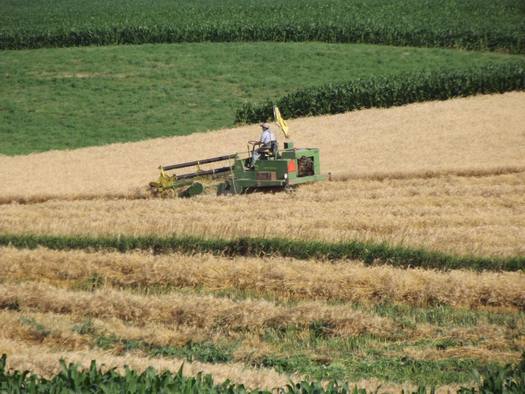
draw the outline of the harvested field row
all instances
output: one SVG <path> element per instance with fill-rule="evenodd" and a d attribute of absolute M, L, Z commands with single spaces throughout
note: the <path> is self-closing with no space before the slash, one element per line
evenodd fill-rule
<path fill-rule="evenodd" d="M 321 148 L 322 171 L 344 176 L 364 176 L 389 173 L 396 174 L 457 171 L 475 172 L 503 168 L 525 167 L 523 124 L 525 120 L 525 93 L 514 92 L 501 95 L 490 95 L 436 102 L 419 103 L 390 109 L 370 109 L 338 115 L 289 120 L 295 146 L 312 146 Z M 7 201 L 56 198 L 76 198 L 85 196 L 110 195 L 122 196 L 139 193 L 148 182 L 157 178 L 157 165 L 206 158 L 237 151 L 245 152 L 245 142 L 258 136 L 259 128 L 253 125 L 233 129 L 132 143 L 57 152 L 50 152 L 14 157 L 0 156 L 0 201 Z M 31 187 L 26 183 L 29 175 L 31 179 Z"/>
<path fill-rule="evenodd" d="M 417 248 L 410 248 L 399 246 L 390 246 L 384 243 L 362 242 L 355 241 L 334 243 L 315 241 L 290 240 L 275 238 L 241 238 L 228 240 L 220 239 L 210 239 L 182 236 L 177 237 L 137 236 L 124 236 L 96 237 L 79 235 L 75 236 L 64 236 L 0 234 L 0 246 L 30 249 L 44 247 L 54 250 L 65 250 L 116 251 L 123 253 L 134 251 L 145 251 L 157 254 L 180 253 L 188 254 L 209 253 L 219 256 L 284 257 L 306 260 L 317 259 L 331 261 L 358 260 L 367 265 L 387 264 L 397 267 L 435 269 L 439 270 L 464 269 L 476 271 L 505 271 L 512 272 L 525 270 L 525 256 L 503 257 L 491 257 L 459 256 Z"/>
<path fill-rule="evenodd" d="M 318 301 L 300 302 L 287 305 L 259 299 L 247 299 L 235 300 L 222 297 L 201 295 L 191 292 L 154 295 L 143 295 L 108 289 L 96 290 L 91 292 L 66 290 L 43 284 L 29 282 L 18 284 L 5 283 L 0 285 L 0 308 L 25 313 L 57 314 L 80 320 L 93 319 L 119 322 L 120 326 L 134 326 L 145 330 L 138 335 L 151 338 L 151 327 L 164 327 L 173 332 L 160 341 L 167 341 L 171 344 L 205 337 L 209 339 L 218 337 L 234 339 L 246 335 L 262 335 L 269 330 L 284 331 L 288 329 L 309 330 L 317 324 L 322 324 L 326 337 L 343 339 L 354 336 L 371 336 L 385 341 L 434 339 L 440 336 L 448 336 L 469 341 L 475 340 L 485 343 L 499 343 L 501 349 L 513 348 L 525 339 L 525 322 L 523 314 L 511 314 L 513 323 L 502 323 L 496 315 L 478 314 L 475 320 L 468 325 L 448 324 L 444 326 L 426 323 L 406 324 L 399 314 L 379 313 L 372 308 L 359 307 L 346 304 L 330 304 Z"/>
<path fill-rule="evenodd" d="M 0 233 L 21 234 L 112 236 L 118 235 L 191 236 L 202 238 L 236 239 L 240 237 L 277 237 L 299 240 L 318 240 L 330 242 L 349 241 L 372 241 L 462 255 L 501 257 L 525 256 L 525 172 L 516 173 L 479 177 L 446 176 L 434 178 L 368 180 L 363 179 L 340 182 L 324 182 L 303 187 L 293 194 L 257 194 L 228 197 L 202 196 L 189 200 L 78 201 L 66 202 L 59 201 L 30 205 L 0 205 Z"/>
<path fill-rule="evenodd" d="M 374 181 L 378 181 L 402 179 L 419 179 L 440 178 L 452 176 L 465 177 L 489 177 L 499 175 L 514 174 L 525 173 L 525 167 L 513 166 L 515 167 L 496 167 L 488 169 L 476 169 L 456 170 L 452 169 L 444 170 L 429 170 L 405 172 L 378 172 L 366 174 L 341 174 L 330 176 L 331 181 L 341 182 L 363 180 Z M 146 200 L 157 199 L 147 189 L 141 190 L 136 189 L 134 192 L 124 193 L 86 194 L 65 195 L 57 194 L 23 196 L 24 195 L 0 197 L 0 205 L 9 204 L 38 204 L 49 201 L 66 201 L 119 200 Z M 207 191 L 207 194 L 213 194 L 213 189 Z M 206 184 L 207 180 L 202 182 Z M 213 185 L 213 181 L 209 181 Z M 308 185 L 301 187 L 308 187 Z"/>
<path fill-rule="evenodd" d="M 209 362 L 222 363 L 233 361 L 253 363 L 263 355 L 278 353 L 278 346 L 265 339 L 263 335 L 240 333 L 233 338 L 226 339 L 220 335 L 189 327 L 174 327 L 168 324 L 149 323 L 134 325 L 116 318 L 96 319 L 64 314 L 34 312 L 26 310 L 17 311 L 5 310 L 0 312 L 1 337 L 26 342 L 32 344 L 42 344 L 57 350 L 77 350 L 100 347 L 110 349 L 113 354 L 123 354 L 132 350 L 137 354 L 142 351 L 146 357 L 148 348 L 157 350 L 156 358 L 160 349 L 190 349 L 192 344 L 205 344 L 209 347 L 216 346 L 217 352 L 232 352 L 221 356 L 205 355 Z M 397 338 L 393 341 L 387 341 L 383 338 L 356 347 L 355 351 L 364 352 L 370 349 L 381 351 L 388 350 L 392 353 L 399 353 L 400 344 L 402 351 L 410 352 L 414 359 L 425 360 L 441 360 L 450 357 L 451 353 L 456 352 L 458 357 L 503 362 L 519 360 L 520 354 L 517 348 L 525 339 L 523 321 L 518 319 L 519 330 L 502 329 L 483 322 L 471 327 L 456 327 L 445 330 L 421 325 L 420 334 L 425 333 L 427 338 L 432 337 L 424 346 L 420 345 L 425 341 L 422 336 Z M 437 352 L 435 344 L 446 340 L 464 345 L 454 346 Z M 297 337 L 304 337 L 312 334 L 307 330 L 294 332 Z M 191 350 L 187 354 L 201 362 L 199 353 L 191 354 Z M 353 338 L 362 338 L 367 336 L 357 336 Z M 343 342 L 349 338 L 340 338 Z M 257 350 L 254 355 L 255 345 Z"/>
<path fill-rule="evenodd" d="M 44 312 L 50 312 L 97 318 L 115 318 L 139 324 L 152 323 L 169 323 L 175 326 L 186 326 L 220 332 L 226 335 L 240 331 L 250 331 L 255 332 L 268 328 L 284 328 L 288 326 L 307 327 L 311 323 L 319 320 L 328 322 L 334 335 L 346 336 L 364 333 L 388 337 L 396 333 L 396 327 L 390 319 L 372 315 L 343 305 L 332 306 L 319 302 L 306 302 L 291 306 L 282 306 L 268 301 L 247 299 L 238 301 L 208 296 L 175 294 L 155 296 L 135 295 L 109 289 L 100 290 L 90 293 L 69 291 L 37 283 L 28 283 L 19 285 L 7 284 L 0 284 L 0 308 L 35 309 Z"/>
<path fill-rule="evenodd" d="M 371 351 L 382 358 L 399 358 L 408 356 L 423 363 L 436 363 L 436 367 L 450 359 L 470 359 L 480 363 L 518 361 L 525 336 L 523 318 L 515 320 L 514 324 L 495 325 L 479 322 L 475 325 L 462 327 L 418 325 L 417 335 L 401 335 L 391 340 L 364 335 L 336 338 L 327 337 L 323 334 L 316 334 L 317 328 L 310 327 L 298 332 L 290 331 L 281 338 L 275 336 L 279 331 L 268 330 L 261 334 L 255 334 L 243 331 L 228 340 L 211 331 L 207 334 L 201 330 L 188 327 L 181 330 L 170 325 L 147 322 L 134 324 L 114 318 L 99 319 L 81 315 L 45 313 L 22 308 L 18 311 L 0 311 L 0 339 L 26 343 L 28 347 L 43 345 L 48 348 L 48 352 L 63 351 L 82 351 L 99 348 L 106 349 L 106 354 L 121 356 L 130 353 L 140 358 L 155 357 L 149 362 L 153 363 L 164 354 L 171 358 L 184 357 L 200 360 L 203 355 L 204 361 L 223 364 L 241 362 L 247 365 L 261 365 L 262 360 L 280 358 L 283 353 L 292 358 L 302 357 L 307 364 L 319 359 L 324 366 L 328 359 L 334 362 L 350 357 L 358 359 Z M 199 342 L 209 349 L 208 353 L 198 353 Z M 360 378 L 359 374 L 355 375 L 349 371 L 349 377 Z M 185 353 L 176 349 L 188 349 Z M 210 354 L 212 350 L 216 355 Z"/>
<path fill-rule="evenodd" d="M 190 255 L 176 254 L 155 256 L 147 253 L 119 253 L 103 252 L 89 253 L 82 251 L 55 251 L 43 248 L 35 250 L 21 250 L 4 246 L 0 251 L 0 276 L 6 282 L 23 282 L 36 281 L 67 289 L 112 288 L 136 289 L 143 292 L 190 288 L 214 292 L 255 295 L 282 301 L 318 300 L 372 304 L 391 303 L 402 303 L 417 307 L 426 307 L 436 305 L 507 311 L 525 310 L 525 273 L 500 273 L 461 271 L 443 272 L 419 269 L 400 269 L 386 266 L 366 267 L 358 262 L 346 262 L 334 263 L 318 261 L 302 261 L 286 258 L 255 258 L 237 257 L 233 259 L 205 254 Z"/>

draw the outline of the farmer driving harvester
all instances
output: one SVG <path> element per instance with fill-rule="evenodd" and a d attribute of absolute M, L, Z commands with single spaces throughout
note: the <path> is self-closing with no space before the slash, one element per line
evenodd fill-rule
<path fill-rule="evenodd" d="M 251 141 L 249 142 L 255 146 L 259 146 L 258 148 L 253 150 L 253 154 L 251 164 L 252 168 L 254 166 L 256 161 L 263 155 L 270 153 L 275 157 L 277 153 L 278 149 L 278 143 L 274 134 L 270 128 L 270 125 L 265 122 L 260 124 L 262 129 L 262 133 L 259 141 Z"/>
<path fill-rule="evenodd" d="M 153 195 L 164 197 L 174 196 L 183 197 L 192 197 L 203 193 L 205 189 L 204 185 L 197 180 L 206 178 L 211 181 L 222 176 L 223 181 L 215 185 L 217 195 L 242 194 L 260 190 L 288 190 L 301 184 L 325 180 L 324 176 L 320 174 L 320 157 L 318 148 L 295 148 L 293 142 L 289 140 L 288 125 L 281 115 L 278 108 L 273 108 L 275 124 L 282 132 L 285 140 L 282 150 L 278 150 L 277 140 L 268 123 L 260 123 L 262 131 L 259 141 L 249 141 L 247 156 L 240 153 L 236 153 L 198 160 L 161 166 L 159 167 L 161 172 L 158 180 L 149 183 L 150 189 Z M 227 165 L 204 170 L 198 167 L 202 164 L 217 163 L 227 161 Z M 196 171 L 167 175 L 167 171 L 182 169 L 196 166 Z M 215 187 L 207 185 L 208 189 Z"/>

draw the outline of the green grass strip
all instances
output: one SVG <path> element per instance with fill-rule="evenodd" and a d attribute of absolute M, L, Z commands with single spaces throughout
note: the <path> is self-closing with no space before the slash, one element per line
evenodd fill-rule
<path fill-rule="evenodd" d="M 434 100 L 444 100 L 456 97 L 464 97 L 477 94 L 504 93 L 509 91 L 525 89 L 525 63 L 521 61 L 513 61 L 507 63 L 487 65 L 462 69 L 412 73 L 402 73 L 390 75 L 371 76 L 364 79 L 356 79 L 343 83 L 331 84 L 298 90 L 278 99 L 268 99 L 262 103 L 246 103 L 237 110 L 235 121 L 239 123 L 253 123 L 272 118 L 274 104 L 279 107 L 285 118 L 333 114 L 365 108 L 380 107 L 384 108 L 418 102 Z"/>
<path fill-rule="evenodd" d="M 9 245 L 19 248 L 34 248 L 41 246 L 56 250 L 90 249 L 97 250 L 116 250 L 122 252 L 137 250 L 149 250 L 157 254 L 174 252 L 189 253 L 210 253 L 229 256 L 252 256 L 259 257 L 276 255 L 301 259 L 319 258 L 332 260 L 349 259 L 358 259 L 368 265 L 377 264 L 387 264 L 400 267 L 417 267 L 439 269 L 454 269 L 519 271 L 525 269 L 525 256 L 517 256 L 505 258 L 469 256 L 457 256 L 435 251 L 401 246 L 394 246 L 383 243 L 374 243 L 355 241 L 336 243 L 317 241 L 289 240 L 275 238 L 242 238 L 229 240 L 219 239 L 205 239 L 194 237 L 120 236 L 108 237 L 0 234 L 0 247 Z"/>

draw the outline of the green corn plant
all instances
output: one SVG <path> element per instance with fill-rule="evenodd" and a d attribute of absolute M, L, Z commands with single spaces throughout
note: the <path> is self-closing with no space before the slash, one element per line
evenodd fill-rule
<path fill-rule="evenodd" d="M 168 0 L 159 0 L 153 3 L 143 0 L 108 1 L 96 0 L 86 3 L 79 0 L 62 0 L 51 2 L 29 0 L 25 2 L 8 2 L 3 5 L 0 21 L 0 49 L 10 49 L 65 46 L 210 41 L 307 41 L 346 42 L 490 50 L 504 50 L 517 53 L 525 53 L 525 27 L 523 23 L 524 11 L 519 0 L 502 0 L 495 2 L 488 0 L 435 0 L 431 1 L 411 0 L 380 1 L 314 0 L 290 0 L 285 3 L 277 0 L 225 0 L 218 2 L 211 0 L 182 0 L 175 2 Z"/>
<path fill-rule="evenodd" d="M 525 90 L 525 62 L 511 62 L 501 64 L 491 64 L 477 68 L 473 68 L 461 70 L 448 70 L 410 74 L 405 73 L 354 80 L 339 84 L 330 84 L 323 86 L 298 90 L 276 100 L 267 100 L 261 104 L 246 103 L 236 111 L 235 123 L 254 123 L 272 118 L 273 106 L 277 105 L 281 109 L 283 116 L 288 118 L 338 113 L 372 107 L 387 107 L 431 100 L 443 100 L 451 98 L 476 94 L 499 93 L 515 90 Z"/>

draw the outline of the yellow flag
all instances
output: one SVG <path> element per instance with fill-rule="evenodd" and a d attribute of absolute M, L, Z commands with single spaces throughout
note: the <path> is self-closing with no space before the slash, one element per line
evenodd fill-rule
<path fill-rule="evenodd" d="M 281 114 L 277 106 L 274 106 L 273 109 L 274 114 L 274 118 L 276 122 L 283 132 L 285 136 L 285 138 L 289 138 L 288 127 L 287 123 L 281 115 Z"/>

